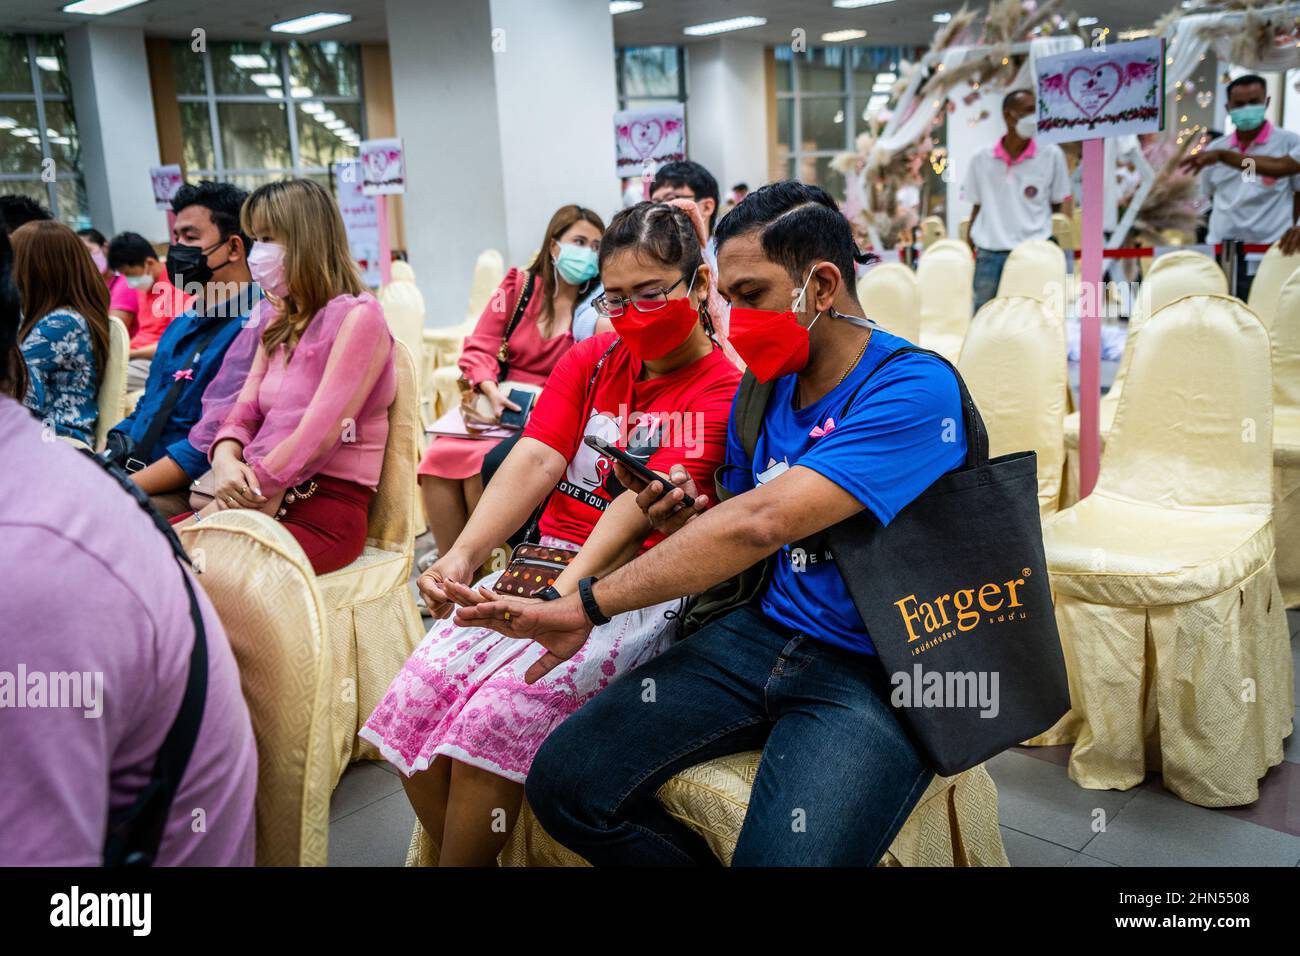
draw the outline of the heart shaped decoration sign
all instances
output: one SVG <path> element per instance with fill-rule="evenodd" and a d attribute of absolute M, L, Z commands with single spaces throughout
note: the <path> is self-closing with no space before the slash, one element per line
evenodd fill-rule
<path fill-rule="evenodd" d="M 1066 83 L 1066 95 L 1083 114 L 1091 118 L 1097 117 L 1103 108 L 1113 100 L 1119 92 L 1124 80 L 1124 72 L 1120 66 L 1113 62 L 1107 62 L 1092 68 L 1081 66 L 1076 67 L 1068 73 Z"/>

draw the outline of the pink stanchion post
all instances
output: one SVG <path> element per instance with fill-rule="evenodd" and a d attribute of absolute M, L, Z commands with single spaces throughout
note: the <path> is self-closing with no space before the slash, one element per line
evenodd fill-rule
<path fill-rule="evenodd" d="M 1080 465 L 1080 497 L 1086 497 L 1094 488 L 1098 477 L 1100 456 L 1099 412 L 1100 392 L 1100 363 L 1102 291 L 1103 199 L 1104 140 L 1097 138 L 1083 141 L 1082 210 L 1080 312 L 1080 421 L 1079 445 Z"/>
<path fill-rule="evenodd" d="M 388 210 L 388 195 L 379 195 L 374 197 L 376 201 L 376 220 L 379 237 L 379 262 L 381 278 L 381 286 L 386 286 L 390 283 L 392 260 Z"/>

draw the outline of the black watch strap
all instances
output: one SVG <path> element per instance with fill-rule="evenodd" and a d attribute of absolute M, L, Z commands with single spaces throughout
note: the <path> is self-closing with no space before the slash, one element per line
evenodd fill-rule
<path fill-rule="evenodd" d="M 597 579 L 594 575 L 579 580 L 578 590 L 585 614 L 593 624 L 598 626 L 609 623 L 611 618 L 604 614 L 597 603 L 592 590 L 592 586 Z"/>
<path fill-rule="evenodd" d="M 535 596 L 544 601 L 551 601 L 559 599 L 563 596 L 552 584 L 537 592 Z"/>

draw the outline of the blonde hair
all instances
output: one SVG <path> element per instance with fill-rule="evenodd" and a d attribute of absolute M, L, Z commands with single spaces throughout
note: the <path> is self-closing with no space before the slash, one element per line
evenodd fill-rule
<path fill-rule="evenodd" d="M 241 225 L 244 232 L 253 237 L 272 233 L 280 237 L 286 249 L 285 263 L 288 293 L 280 310 L 281 318 L 271 323 L 262 333 L 262 343 L 268 354 L 284 343 L 292 350 L 315 315 L 332 299 L 341 294 L 359 295 L 367 290 L 350 252 L 341 215 L 334 200 L 327 190 L 313 180 L 291 179 L 264 185 L 253 192 L 241 209 Z"/>

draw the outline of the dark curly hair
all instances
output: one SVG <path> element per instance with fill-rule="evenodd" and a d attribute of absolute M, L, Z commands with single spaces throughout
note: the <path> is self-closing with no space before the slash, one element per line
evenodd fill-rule
<path fill-rule="evenodd" d="M 48 220 L 53 218 L 48 210 L 30 197 L 18 194 L 0 195 L 0 225 L 6 232 L 11 233 L 29 222 Z"/>
<path fill-rule="evenodd" d="M 850 225 L 831 196 L 819 187 L 791 180 L 766 185 L 748 195 L 721 220 L 715 233 L 716 246 L 719 253 L 725 243 L 740 236 L 759 230 L 762 250 L 768 259 L 783 266 L 796 284 L 804 282 L 811 266 L 818 262 L 829 261 L 837 267 L 846 290 L 856 299 L 854 263 L 873 263 L 878 257 L 858 250 Z"/>
<path fill-rule="evenodd" d="M 246 255 L 253 244 L 251 238 L 242 230 L 240 217 L 242 208 L 249 195 L 246 191 L 232 184 L 205 180 L 195 184 L 186 184 L 180 187 L 172 202 L 172 211 L 178 214 L 184 209 L 197 205 L 208 209 L 213 222 L 217 227 L 223 241 L 235 234 L 240 238 Z"/>

